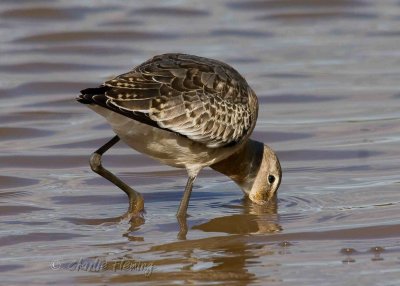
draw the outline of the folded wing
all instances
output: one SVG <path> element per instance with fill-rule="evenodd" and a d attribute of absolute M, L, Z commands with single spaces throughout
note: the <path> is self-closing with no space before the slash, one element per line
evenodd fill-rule
<path fill-rule="evenodd" d="M 258 107 L 257 99 L 254 93 L 240 74 L 231 67 L 221 62 L 195 56 L 180 54 L 164 54 L 153 58 L 137 67 L 131 71 L 106 82 L 97 89 L 82 90 L 81 101 L 85 99 L 147 124 L 174 132 L 211 147 L 219 147 L 239 142 L 250 135 L 255 125 Z"/>

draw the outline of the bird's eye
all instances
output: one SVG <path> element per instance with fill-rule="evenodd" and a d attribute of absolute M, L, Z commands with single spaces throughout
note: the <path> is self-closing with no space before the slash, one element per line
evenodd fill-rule
<path fill-rule="evenodd" d="M 276 178 L 272 175 L 269 175 L 268 178 L 269 183 L 272 184 L 274 183 L 275 179 Z"/>

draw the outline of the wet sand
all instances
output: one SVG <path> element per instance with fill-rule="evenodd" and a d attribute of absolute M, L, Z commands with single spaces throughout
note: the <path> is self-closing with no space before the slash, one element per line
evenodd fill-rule
<path fill-rule="evenodd" d="M 259 285 L 400 285 L 400 152 L 400 93 L 399 88 L 400 66 L 400 3 L 396 0 L 352 0 L 212 1 L 150 2 L 100 1 L 85 5 L 80 1 L 5 1 L 0 4 L 0 225 L 0 271 L 2 282 L 8 285 L 107 285 L 135 283 L 143 285 L 207 284 Z M 204 170 L 196 181 L 189 209 L 187 240 L 178 239 L 179 227 L 175 215 L 186 181 L 185 171 L 169 168 L 139 154 L 120 143 L 104 156 L 104 164 L 144 195 L 146 212 L 143 221 L 117 223 L 118 217 L 127 209 L 127 199 L 124 193 L 91 171 L 88 162 L 89 155 L 114 135 L 102 118 L 74 100 L 79 91 L 124 72 L 154 55 L 166 52 L 184 52 L 226 61 L 244 75 L 260 98 L 259 119 L 253 137 L 269 144 L 279 154 L 284 174 L 277 201 L 268 208 L 252 205 L 233 182 L 210 169 Z"/>

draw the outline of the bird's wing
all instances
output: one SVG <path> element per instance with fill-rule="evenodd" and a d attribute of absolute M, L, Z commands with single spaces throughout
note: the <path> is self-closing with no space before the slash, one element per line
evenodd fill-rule
<path fill-rule="evenodd" d="M 104 83 L 103 88 L 107 106 L 117 109 L 123 114 L 145 123 L 181 134 L 194 141 L 202 143 L 210 147 L 219 147 L 239 142 L 248 136 L 254 128 L 257 115 L 258 105 L 257 99 L 254 93 L 240 74 L 231 67 L 221 62 L 195 56 L 180 54 L 164 54 L 153 58 L 132 70 Z"/>

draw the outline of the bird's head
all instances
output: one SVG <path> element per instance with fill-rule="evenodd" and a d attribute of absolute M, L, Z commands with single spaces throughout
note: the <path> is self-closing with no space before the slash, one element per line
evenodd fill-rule
<path fill-rule="evenodd" d="M 261 162 L 258 170 L 254 170 L 253 176 L 248 177 L 247 181 L 243 187 L 243 191 L 247 193 L 251 201 L 258 204 L 266 204 L 276 195 L 282 179 L 282 172 L 279 160 L 277 156 L 273 150 L 269 146 L 265 145 L 263 147 L 263 152 Z"/>
<path fill-rule="evenodd" d="M 228 176 L 239 185 L 244 193 L 249 196 L 250 200 L 257 204 L 262 205 L 267 204 L 276 194 L 282 179 L 282 172 L 279 160 L 276 154 L 269 146 L 257 141 L 249 139 L 244 145 L 244 146 L 225 160 L 211 166 L 214 169 Z"/>

